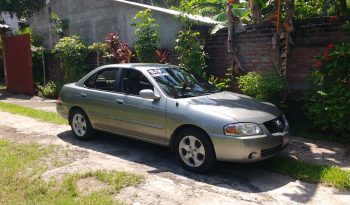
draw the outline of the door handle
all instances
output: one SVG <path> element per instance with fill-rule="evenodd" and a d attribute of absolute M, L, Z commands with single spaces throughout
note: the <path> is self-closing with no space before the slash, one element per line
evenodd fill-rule
<path fill-rule="evenodd" d="M 80 94 L 82 98 L 83 96 L 84 98 L 87 97 L 87 94 L 83 93 Z"/>
<path fill-rule="evenodd" d="M 125 102 L 123 100 L 117 99 L 116 98 L 116 102 L 119 104 L 123 104 Z"/>

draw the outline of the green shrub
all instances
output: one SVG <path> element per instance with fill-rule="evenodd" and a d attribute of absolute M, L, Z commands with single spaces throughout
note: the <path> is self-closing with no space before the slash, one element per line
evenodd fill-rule
<path fill-rule="evenodd" d="M 146 10 L 138 12 L 133 19 L 133 23 L 131 25 L 134 27 L 136 27 L 135 32 L 136 39 L 135 44 L 135 49 L 138 61 L 144 63 L 153 63 L 157 62 L 156 55 L 156 51 L 159 46 L 159 41 L 160 41 L 158 28 L 159 26 L 154 18 L 152 18 L 151 11 L 150 9 L 146 9 Z"/>
<path fill-rule="evenodd" d="M 51 81 L 44 86 L 38 86 L 38 95 L 41 97 L 45 98 L 56 99 L 58 96 L 60 90 L 62 86 L 62 84 L 60 83 L 58 83 Z"/>
<path fill-rule="evenodd" d="M 231 88 L 233 79 L 232 73 L 232 69 L 230 68 L 228 68 L 226 74 L 225 72 L 225 77 L 223 78 L 216 77 L 212 75 L 209 77 L 208 82 L 215 86 L 218 90 L 229 90 Z"/>
<path fill-rule="evenodd" d="M 206 67 L 206 61 L 207 55 L 204 50 L 204 46 L 201 44 L 200 37 L 200 33 L 198 32 L 194 32 L 190 30 L 185 30 L 187 31 L 180 31 L 178 38 L 176 41 L 177 44 L 175 48 L 175 51 L 179 54 L 180 66 L 185 67 L 193 72 L 195 72 L 200 75 L 204 76 L 204 70 Z"/>
<path fill-rule="evenodd" d="M 309 101 L 306 105 L 306 113 L 309 119 L 311 119 L 315 126 L 322 131 L 328 133 L 349 138 L 350 126 L 349 115 L 350 117 L 350 43 L 345 43 L 334 46 L 333 43 L 329 45 L 327 50 L 321 55 L 316 57 L 315 70 L 312 74 L 312 88 L 308 91 L 306 96 Z"/>
<path fill-rule="evenodd" d="M 87 65 L 85 61 L 86 57 L 88 53 L 88 48 L 81 41 L 79 36 L 73 35 L 74 36 L 61 38 L 58 42 L 54 47 L 52 53 L 56 55 L 60 58 L 62 64 L 65 72 L 64 80 L 66 83 L 70 82 L 74 82 L 81 78 L 87 71 Z"/>
<path fill-rule="evenodd" d="M 266 73 L 261 74 L 256 72 L 250 72 L 246 75 L 237 78 L 239 87 L 243 93 L 254 98 L 261 101 L 265 101 L 273 103 L 279 106 L 282 100 L 283 94 L 287 86 L 287 82 L 285 77 L 281 76 L 274 72 Z"/>

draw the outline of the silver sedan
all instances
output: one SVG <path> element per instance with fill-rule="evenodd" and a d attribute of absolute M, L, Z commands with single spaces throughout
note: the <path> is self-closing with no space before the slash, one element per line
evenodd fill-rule
<path fill-rule="evenodd" d="M 175 66 L 154 64 L 118 64 L 100 67 L 94 70 L 77 82 L 64 85 L 60 92 L 56 110 L 63 116 L 68 119 L 75 136 L 82 140 L 92 139 L 95 130 L 100 130 L 149 142 L 170 147 L 175 153 L 179 161 L 186 169 L 196 172 L 204 172 L 213 168 L 217 160 L 240 162 L 253 162 L 269 158 L 276 155 L 288 145 L 289 140 L 287 136 L 289 127 L 288 123 L 283 114 L 277 107 L 269 103 L 259 102 L 247 96 L 230 92 L 221 92 L 202 78 L 186 70 Z"/>

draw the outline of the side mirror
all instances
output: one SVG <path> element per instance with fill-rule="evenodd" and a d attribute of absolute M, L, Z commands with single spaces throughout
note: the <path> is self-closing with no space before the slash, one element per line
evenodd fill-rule
<path fill-rule="evenodd" d="M 140 97 L 145 99 L 149 99 L 156 100 L 160 99 L 160 96 L 155 95 L 154 91 L 153 91 L 150 89 L 143 89 L 145 90 L 141 90 L 139 94 Z"/>

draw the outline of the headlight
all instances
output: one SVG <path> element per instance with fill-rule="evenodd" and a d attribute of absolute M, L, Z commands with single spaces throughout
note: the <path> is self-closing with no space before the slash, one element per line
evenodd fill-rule
<path fill-rule="evenodd" d="M 231 124 L 224 127 L 224 131 L 225 135 L 238 136 L 246 136 L 259 135 L 264 134 L 259 126 L 259 125 L 252 123 L 239 123 L 235 124 Z"/>

